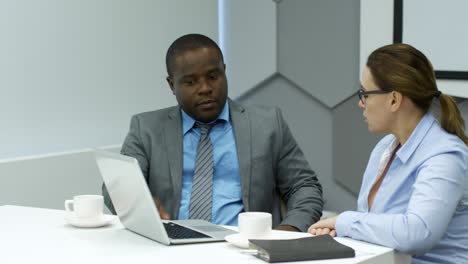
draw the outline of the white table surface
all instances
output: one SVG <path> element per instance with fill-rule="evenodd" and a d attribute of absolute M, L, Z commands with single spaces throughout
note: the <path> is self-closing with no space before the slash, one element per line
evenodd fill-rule
<path fill-rule="evenodd" d="M 236 263 L 267 263 L 226 242 L 170 246 L 165 246 L 124 229 L 118 220 L 109 226 L 97 228 L 77 228 L 66 224 L 64 219 L 65 211 L 48 209 L 5 205 L 0 207 L 0 263 L 6 264 L 15 263 L 116 263 L 134 264 L 161 263 L 220 263 L 225 264 Z M 300 262 L 293 263 L 333 263 L 338 264 L 361 263 L 377 263 L 381 264 L 392 263 L 410 263 L 411 257 L 396 253 L 391 249 L 346 238 L 337 238 L 338 241 L 355 249 L 356 253 L 356 258 Z"/>

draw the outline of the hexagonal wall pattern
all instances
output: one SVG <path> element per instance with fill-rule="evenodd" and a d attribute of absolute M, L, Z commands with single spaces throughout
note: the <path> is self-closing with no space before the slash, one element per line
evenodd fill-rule
<path fill-rule="evenodd" d="M 336 0 L 319 1 L 297 0 L 295 1 L 281 1 L 277 4 L 278 12 L 278 68 L 279 72 L 331 108 L 335 106 L 355 92 L 358 88 L 357 77 L 359 72 L 356 66 L 359 62 L 359 0 L 348 1 Z"/>
<path fill-rule="evenodd" d="M 343 187 L 335 182 L 333 177 L 335 162 L 333 154 L 333 113 L 331 109 L 347 98 L 358 89 L 359 13 L 359 1 L 353 0 L 351 4 L 327 0 L 313 1 L 287 0 L 275 1 L 235 1 L 219 0 L 224 3 L 219 6 L 228 14 L 223 19 L 225 32 L 220 32 L 221 43 L 227 64 L 227 71 L 230 88 L 230 96 L 246 103 L 253 104 L 275 105 L 280 107 L 311 166 L 317 173 L 324 189 L 325 209 L 339 211 L 354 209 L 356 204 L 355 191 Z M 328 17 L 329 12 L 335 15 L 336 21 Z M 275 7 L 273 16 L 271 4 Z M 319 60 L 327 60 L 325 64 Z M 361 182 L 358 178 L 357 185 Z"/>
<path fill-rule="evenodd" d="M 369 155 L 381 136 L 368 133 L 367 124 L 363 121 L 362 110 L 357 106 L 358 100 L 357 96 L 352 96 L 347 99 L 338 105 L 332 110 L 333 120 L 333 142 L 332 146 L 333 152 L 333 171 L 334 179 L 342 186 L 349 191 L 357 196 L 359 192 L 363 174 L 367 164 Z"/>
<path fill-rule="evenodd" d="M 264 80 L 276 73 L 277 55 L 277 40 L 276 35 L 277 31 L 276 22 L 276 3 L 271 0 L 257 0 L 253 1 L 249 0 L 220 0 L 219 5 L 220 9 L 219 14 L 219 28 L 220 46 L 223 51 L 227 68 L 227 75 L 229 82 L 229 95 L 234 98 L 241 95 Z"/>
<path fill-rule="evenodd" d="M 240 101 L 246 104 L 254 104 L 278 106 L 282 109 L 283 115 L 312 169 L 316 172 L 323 189 L 323 194 L 326 210 L 341 211 L 355 208 L 356 202 L 356 198 L 350 193 L 340 186 L 337 186 L 332 177 L 332 173 L 335 162 L 332 156 L 332 150 L 331 145 L 333 144 L 332 131 L 332 122 L 333 118 L 332 113 L 329 108 L 305 91 L 279 74 L 278 74 L 256 87 L 248 94 L 240 98 Z"/>

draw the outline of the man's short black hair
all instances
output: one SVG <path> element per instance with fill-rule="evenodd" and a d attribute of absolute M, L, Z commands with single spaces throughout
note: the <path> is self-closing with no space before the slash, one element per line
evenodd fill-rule
<path fill-rule="evenodd" d="M 199 34 L 188 34 L 183 36 L 182 36 L 175 40 L 168 49 L 166 55 L 166 68 L 168 74 L 171 78 L 174 71 L 175 63 L 175 58 L 183 53 L 187 51 L 203 48 L 212 48 L 216 49 L 219 53 L 221 59 L 224 63 L 224 60 L 222 52 L 218 45 L 211 39 L 209 37 Z"/>

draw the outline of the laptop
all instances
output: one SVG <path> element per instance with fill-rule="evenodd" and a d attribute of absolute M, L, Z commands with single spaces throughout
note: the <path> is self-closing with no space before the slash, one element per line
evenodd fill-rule
<path fill-rule="evenodd" d="M 117 214 L 122 224 L 129 230 L 145 237 L 166 245 L 210 242 L 225 241 L 224 237 L 237 232 L 203 220 L 173 220 L 169 221 L 161 219 L 138 162 L 135 158 L 101 150 L 96 150 L 94 153 L 99 170 L 107 189 Z"/>

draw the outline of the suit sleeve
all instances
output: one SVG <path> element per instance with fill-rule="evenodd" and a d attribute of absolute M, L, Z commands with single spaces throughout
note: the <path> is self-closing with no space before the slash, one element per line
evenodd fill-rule
<path fill-rule="evenodd" d="M 319 220 L 322 214 L 323 205 L 322 192 L 322 188 L 315 173 L 310 167 L 297 143 L 294 138 L 279 109 L 276 110 L 280 134 L 277 169 L 277 184 L 282 200 L 286 202 L 287 206 L 287 213 L 280 225 L 291 225 L 305 232 L 309 226 Z"/>
<path fill-rule="evenodd" d="M 139 163 L 141 169 L 145 178 L 148 179 L 148 175 L 149 167 L 148 159 L 145 150 L 143 146 L 140 127 L 140 121 L 138 116 L 133 116 L 131 120 L 130 128 L 123 145 L 121 150 L 121 154 L 133 157 L 137 159 Z M 110 198 L 105 184 L 102 184 L 102 192 L 104 199 L 105 204 L 112 213 L 116 214 L 114 207 Z"/>

